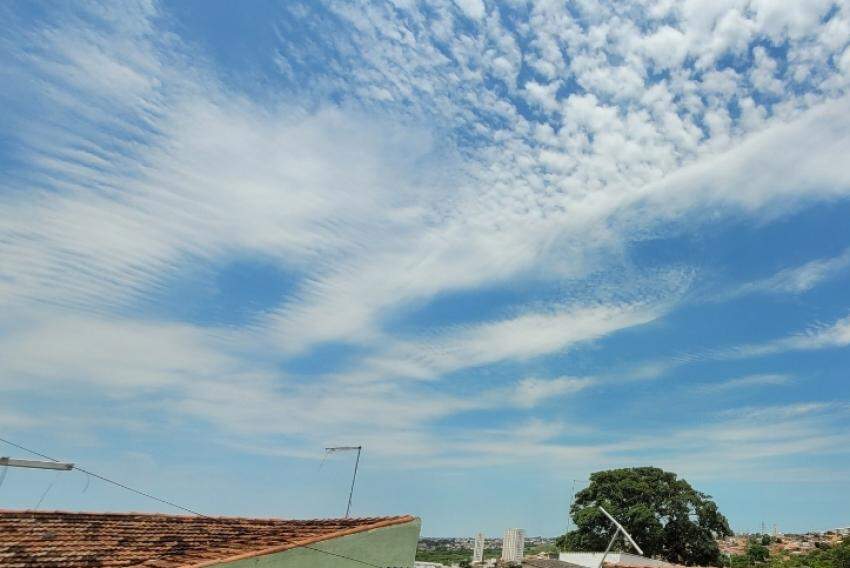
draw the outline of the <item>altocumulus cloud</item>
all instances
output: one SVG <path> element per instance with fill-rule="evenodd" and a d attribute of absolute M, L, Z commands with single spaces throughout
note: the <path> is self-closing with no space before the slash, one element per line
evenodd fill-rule
<path fill-rule="evenodd" d="M 447 375 L 562 354 L 659 320 L 688 296 L 690 267 L 638 274 L 640 284 L 618 282 L 616 294 L 607 279 L 628 265 L 628 247 L 650 237 L 699 231 L 708 219 L 742 216 L 764 222 L 816 202 L 848 197 L 850 174 L 841 159 L 850 152 L 848 14 L 846 5 L 812 1 L 788 6 L 743 0 L 721 4 L 680 3 L 490 5 L 477 1 L 397 4 L 290 4 L 273 23 L 278 35 L 268 51 L 279 89 L 261 96 L 234 87 L 196 45 L 180 36 L 166 5 L 97 3 L 32 21 L 19 18 L 3 32 L 4 102 L 17 113 L 1 123 L 16 150 L 0 183 L 0 293 L 4 387 L 25 394 L 52 384 L 79 385 L 93 396 L 137 399 L 167 393 L 161 413 L 204 420 L 233 436 L 281 436 L 294 456 L 340 435 L 367 436 L 378 455 L 429 455 L 451 464 L 491 452 L 505 429 L 434 434 L 434 424 L 459 414 L 503 407 L 531 409 L 546 398 L 584 395 L 593 379 L 521 373 L 471 399 L 451 391 Z M 261 257 L 295 276 L 295 291 L 242 326 L 199 325 L 142 309 L 189 265 L 235 257 Z M 577 296 L 540 298 L 473 321 L 434 326 L 405 336 L 392 333 L 391 320 L 442 297 L 525 281 L 554 289 L 589 280 L 600 284 Z M 545 457 L 605 464 L 630 451 L 658 449 L 641 438 L 594 446 L 566 443 L 560 423 L 542 421 L 516 431 L 518 453 L 500 460 Z M 755 455 L 794 452 L 822 428 L 841 412 L 827 408 L 822 419 L 799 417 L 801 432 L 783 442 L 744 419 L 683 433 L 674 448 L 685 457 L 701 434 L 720 452 L 728 435 L 745 435 Z M 845 319 L 807 334 L 740 349 L 748 354 L 847 344 Z M 280 368 L 330 345 L 347 347 L 358 353 L 345 370 L 304 377 Z M 844 268 L 846 254 L 755 287 L 800 292 Z M 3 422 L 24 429 L 28 423 L 9 413 Z"/>

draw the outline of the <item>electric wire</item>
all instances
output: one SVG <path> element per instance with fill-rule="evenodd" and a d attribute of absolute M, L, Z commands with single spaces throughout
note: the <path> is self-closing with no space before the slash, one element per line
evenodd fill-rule
<path fill-rule="evenodd" d="M 387 567 L 375 564 L 370 562 L 327 551 L 316 548 L 309 546 L 302 546 L 298 548 L 304 548 L 325 554 L 341 558 L 375 568 L 385 568 Z"/>
<path fill-rule="evenodd" d="M 74 469 L 103 481 L 145 497 L 198 516 L 206 517 L 206 515 L 168 500 L 160 498 L 140 490 L 134 488 L 81 467 L 75 465 Z M 53 462 L 59 462 L 59 460 L 3 438 L 0 438 L 1 441 L 17 448 L 25 451 Z"/>
<path fill-rule="evenodd" d="M 113 480 L 76 465 L 72 468 L 88 475 L 137 494 L 168 505 L 206 519 L 215 520 L 219 520 L 215 517 L 209 516 L 186 507 L 177 504 L 169 500 L 163 499 Z M 386 568 L 386 567 L 363 560 L 331 552 L 306 545 L 297 547 L 307 549 L 324 554 L 348 560 L 360 564 L 374 568 Z M 14 447 L 53 462 L 59 463 L 59 460 L 16 443 L 4 438 L 0 437 L 0 441 Z M 53 484 L 52 482 L 39 501 L 39 506 Z M 6 472 L 5 469 L 0 479 L 0 485 L 5 477 Z"/>

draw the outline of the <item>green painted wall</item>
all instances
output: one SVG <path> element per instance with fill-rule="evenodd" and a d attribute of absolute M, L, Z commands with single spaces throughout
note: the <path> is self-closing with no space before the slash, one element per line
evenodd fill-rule
<path fill-rule="evenodd" d="M 311 547 L 333 554 L 302 548 L 296 548 L 273 554 L 220 564 L 220 568 L 369 568 L 367 563 L 384 568 L 412 568 L 421 526 L 421 520 L 414 521 L 354 534 L 312 544 Z M 360 560 L 364 562 L 350 560 L 343 557 Z"/>

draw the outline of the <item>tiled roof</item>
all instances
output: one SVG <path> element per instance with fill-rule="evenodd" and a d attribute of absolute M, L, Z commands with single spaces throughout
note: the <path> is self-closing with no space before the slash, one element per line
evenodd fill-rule
<path fill-rule="evenodd" d="M 91 513 L 0 510 L 0 565 L 4 568 L 110 568 L 134 566 L 150 568 L 200 567 L 226 561 L 272 553 L 362 531 L 413 521 L 414 517 L 408 516 L 344 519 L 296 520 L 177 516 L 173 515 L 126 513 Z"/>

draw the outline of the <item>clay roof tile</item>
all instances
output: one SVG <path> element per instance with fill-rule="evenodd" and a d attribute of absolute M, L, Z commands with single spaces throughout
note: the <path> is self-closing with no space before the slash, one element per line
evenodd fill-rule
<path fill-rule="evenodd" d="M 367 530 L 413 521 L 411 516 L 303 520 L 259 519 L 232 517 L 195 517 L 175 515 L 132 513 L 101 513 L 50 511 L 18 511 L 0 510 L 0 564 L 5 568 L 45 568 L 82 567 L 115 568 L 133 566 L 153 568 L 201 567 L 232 560 L 277 552 Z"/>

